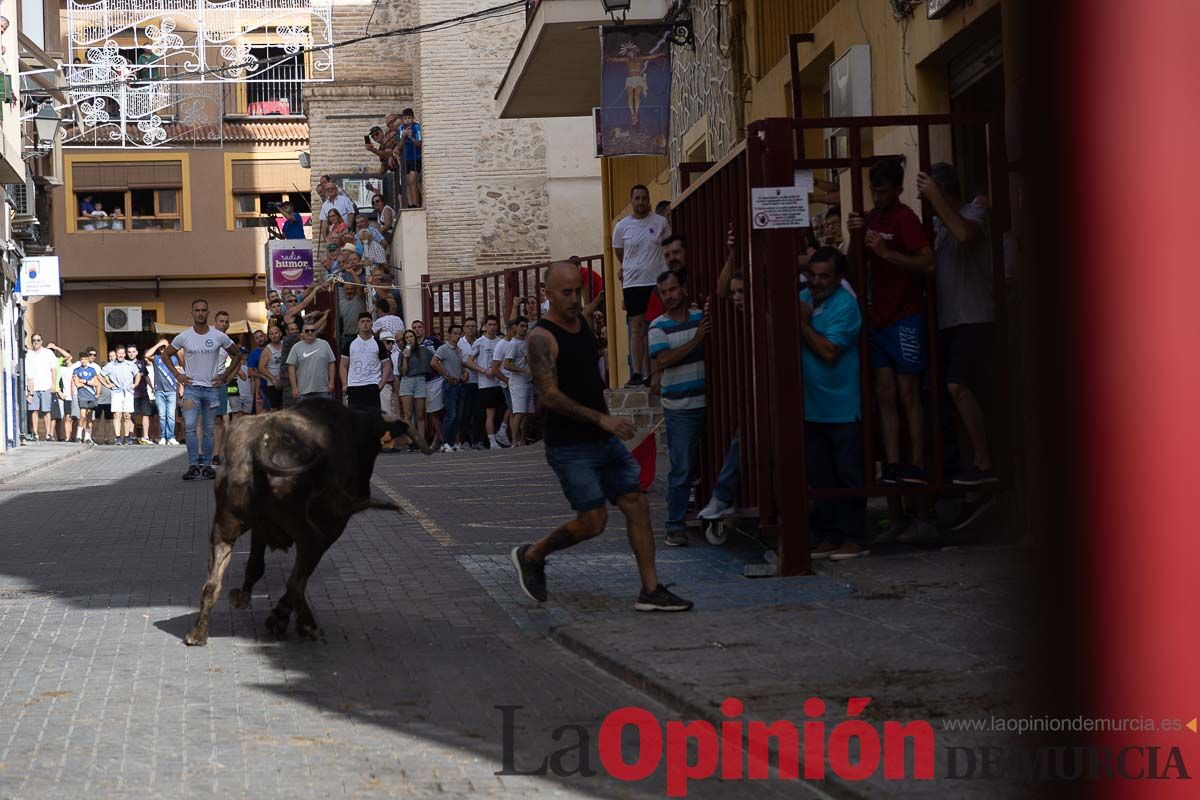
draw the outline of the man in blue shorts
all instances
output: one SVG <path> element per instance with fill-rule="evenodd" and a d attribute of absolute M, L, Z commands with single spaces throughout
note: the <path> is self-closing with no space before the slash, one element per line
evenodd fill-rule
<path fill-rule="evenodd" d="M 924 421 L 919 378 L 926 367 L 927 347 L 924 288 L 926 276 L 934 273 L 935 261 L 931 244 L 918 216 L 899 199 L 903 187 L 904 169 L 896 158 L 876 162 L 868 172 L 874 207 L 865 218 L 852 213 L 847 222 L 850 231 L 865 230 L 864 240 L 869 276 L 870 357 L 886 461 L 881 479 L 883 483 L 927 484 L 924 466 Z M 900 407 L 905 414 L 911 446 L 911 459 L 902 463 L 900 443 Z"/>
<path fill-rule="evenodd" d="M 694 604 L 675 595 L 658 581 L 648 503 L 639 485 L 639 467 L 620 439 L 631 439 L 635 433 L 631 422 L 609 415 L 604 395 L 604 385 L 596 366 L 597 343 L 589 325 L 581 316 L 582 283 L 577 264 L 561 260 L 547 267 L 544 282 L 549 308 L 527 339 L 527 357 L 531 373 L 547 412 L 545 422 L 546 457 L 577 516 L 537 542 L 516 547 L 510 554 L 522 589 L 532 600 L 546 601 L 545 559 L 551 554 L 600 535 L 607 524 L 607 501 L 616 504 L 626 516 L 628 537 L 636 559 L 643 587 L 633 607 L 640 611 L 688 611 Z"/>

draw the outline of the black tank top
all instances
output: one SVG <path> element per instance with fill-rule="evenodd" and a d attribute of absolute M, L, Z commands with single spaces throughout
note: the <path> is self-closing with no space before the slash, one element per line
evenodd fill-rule
<path fill-rule="evenodd" d="M 605 387 L 598 368 L 598 344 L 589 326 L 580 319 L 580 331 L 573 333 L 543 318 L 536 324 L 555 337 L 558 347 L 556 366 L 558 387 L 567 397 L 588 408 L 607 414 L 608 410 L 604 395 Z M 603 441 L 610 435 L 597 425 L 586 423 L 547 409 L 546 413 L 544 439 L 547 446 L 563 446 Z"/>

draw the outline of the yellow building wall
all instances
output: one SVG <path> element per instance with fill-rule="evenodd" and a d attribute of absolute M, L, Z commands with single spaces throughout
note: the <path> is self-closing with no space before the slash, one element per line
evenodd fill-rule
<path fill-rule="evenodd" d="M 621 286 L 616 276 L 619 265 L 611 248 L 613 226 L 618 220 L 629 213 L 629 197 L 631 186 L 644 184 L 650 191 L 652 205 L 662 200 L 672 200 L 668 159 L 664 156 L 635 156 L 637 157 L 601 158 L 601 173 L 605 268 L 605 313 L 608 326 L 608 371 L 610 388 L 623 386 L 629 377 L 627 357 L 629 346 Z"/>

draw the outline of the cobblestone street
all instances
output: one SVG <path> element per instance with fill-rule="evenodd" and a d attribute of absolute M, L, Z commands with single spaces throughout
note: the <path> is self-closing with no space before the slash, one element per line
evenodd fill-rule
<path fill-rule="evenodd" d="M 663 770 L 640 785 L 616 784 L 599 776 L 558 783 L 552 778 L 499 777 L 502 727 L 497 705 L 518 705 L 515 732 L 517 767 L 527 769 L 564 744 L 550 737 L 558 725 L 583 725 L 594 735 L 605 713 L 631 703 L 665 716 L 666 709 L 542 636 L 523 632 L 463 565 L 461 532 L 433 536 L 411 516 L 375 511 L 359 516 L 322 562 L 308 590 L 326 639 L 316 644 L 268 635 L 262 623 L 290 568 L 291 554 L 268 554 L 268 570 L 247 611 L 234 611 L 222 597 L 214 614 L 208 648 L 186 648 L 180 640 L 194 616 L 205 569 L 207 532 L 212 510 L 211 483 L 182 483 L 183 449 L 98 448 L 0 486 L 4 565 L 0 588 L 0 655 L 6 668 L 0 699 L 0 798 L 19 798 L 488 796 L 662 796 Z M 378 473 L 393 478 L 398 490 L 414 480 L 395 468 L 405 456 L 382 457 Z M 239 543 L 225 586 L 239 582 L 248 538 Z M 694 786 L 692 796 L 729 796 L 729 786 Z M 732 788 L 767 797 L 777 791 L 762 785 Z"/>
<path fill-rule="evenodd" d="M 626 704 L 648 708 L 661 719 L 709 717 L 727 693 L 745 699 L 748 717 L 797 719 L 804 696 L 824 695 L 837 704 L 856 692 L 879 698 L 879 720 L 971 713 L 993 701 L 1010 666 L 1003 589 L 974 590 L 990 578 L 961 553 L 866 561 L 854 569 L 797 579 L 746 580 L 740 568 L 762 554 L 746 541 L 711 548 L 694 532 L 691 548 L 659 548 L 660 574 L 698 607 L 688 615 L 638 615 L 630 609 L 638 585 L 619 513 L 604 537 L 553 558 L 548 567 L 550 602 L 537 608 L 521 594 L 506 556 L 512 545 L 539 536 L 569 513 L 539 449 L 451 455 L 380 455 L 375 489 L 400 501 L 406 514 L 374 511 L 358 516 L 318 567 L 308 593 L 325 638 L 316 644 L 269 635 L 262 624 L 290 569 L 292 554 L 268 553 L 267 571 L 247 611 L 217 602 L 207 648 L 185 648 L 180 641 L 196 613 L 213 503 L 211 483 L 179 481 L 186 462 L 180 449 L 141 447 L 90 449 L 78 454 L 70 445 L 39 445 L 21 464 L 67 458 L 0 484 L 4 569 L 0 584 L 0 657 L 7 668 L 0 697 L 0 798 L 518 796 L 663 797 L 665 769 L 634 785 L 603 777 L 500 777 L 503 740 L 499 705 L 514 705 L 516 765 L 525 771 L 565 744 L 553 737 L 558 726 L 579 725 L 591 733 L 592 768 L 596 770 L 596 736 L 605 714 Z M 689 797 L 891 795 L 898 787 L 811 782 L 711 782 L 690 784 Z M 224 587 L 239 584 L 249 540 L 240 540 Z M 958 609 L 948 596 L 967 591 L 984 600 L 974 614 Z M 651 494 L 655 519 L 661 524 L 660 494 Z M 636 738 L 626 740 L 626 760 L 634 761 Z M 998 797 L 972 785 L 965 796 Z M 944 585 L 927 581 L 930 570 L 943 573 Z"/>

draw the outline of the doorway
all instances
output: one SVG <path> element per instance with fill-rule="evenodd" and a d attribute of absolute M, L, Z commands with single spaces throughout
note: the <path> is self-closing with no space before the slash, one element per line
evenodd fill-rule
<path fill-rule="evenodd" d="M 984 42 L 951 61 L 949 67 L 950 111 L 955 112 L 994 112 L 1003 115 L 1005 100 L 1001 38 L 997 37 Z M 954 162 L 963 183 L 964 200 L 969 201 L 979 194 L 987 192 L 989 171 L 987 140 L 984 125 L 962 125 L 952 127 Z"/>

